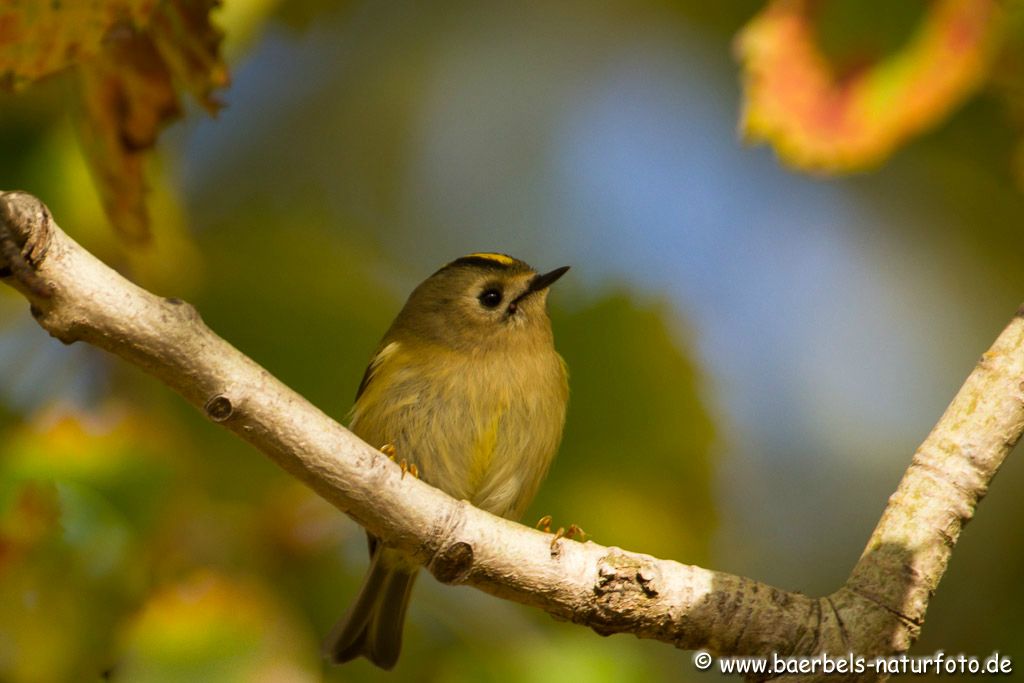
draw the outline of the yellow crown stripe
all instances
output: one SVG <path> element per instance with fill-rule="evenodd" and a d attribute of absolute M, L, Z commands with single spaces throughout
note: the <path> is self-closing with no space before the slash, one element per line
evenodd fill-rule
<path fill-rule="evenodd" d="M 504 254 L 496 253 L 481 252 L 479 253 L 472 253 L 463 258 L 476 258 L 493 261 L 505 266 L 511 266 L 515 264 L 517 260 Z"/>

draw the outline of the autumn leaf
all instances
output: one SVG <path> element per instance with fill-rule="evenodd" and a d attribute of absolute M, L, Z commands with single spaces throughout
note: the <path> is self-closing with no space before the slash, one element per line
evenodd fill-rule
<path fill-rule="evenodd" d="M 76 81 L 76 123 L 84 153 L 107 216 L 119 234 L 137 243 L 148 239 L 150 232 L 146 201 L 145 160 L 161 129 L 181 115 L 180 90 L 189 91 L 210 114 L 220 107 L 212 92 L 228 84 L 228 74 L 220 56 L 221 33 L 209 20 L 218 0 L 112 0 L 88 2 L 30 2 L 18 0 L 0 0 L 0 87 L 13 91 L 62 70 L 73 69 Z"/>
<path fill-rule="evenodd" d="M 151 19 L 148 33 L 176 84 L 189 91 L 210 114 L 215 114 L 222 105 L 213 96 L 213 91 L 226 86 L 229 80 L 228 72 L 219 55 L 223 34 L 210 21 L 210 12 L 220 4 L 220 0 L 174 0 L 163 3 Z"/>
<path fill-rule="evenodd" d="M 6 90 L 19 89 L 43 77 L 53 74 L 101 52 L 104 38 L 113 26 L 120 24 L 144 25 L 157 4 L 155 0 L 114 0 L 82 2 L 40 2 L 33 0 L 0 0 L 0 87 Z"/>
<path fill-rule="evenodd" d="M 912 34 L 899 49 L 845 72 L 827 58 L 818 42 L 815 21 L 822 4 L 809 0 L 774 0 L 745 26 L 736 39 L 736 50 L 743 69 L 745 105 L 740 128 L 747 140 L 770 142 L 784 161 L 804 170 L 834 173 L 862 170 L 881 163 L 903 142 L 937 124 L 982 84 L 1002 39 L 1004 14 L 998 0 L 936 0 L 927 9 Z"/>
<path fill-rule="evenodd" d="M 100 55 L 79 66 L 78 73 L 80 107 L 76 122 L 82 147 L 108 218 L 123 236 L 136 241 L 145 240 L 149 234 L 144 171 L 145 153 L 154 146 L 158 132 L 166 124 L 180 115 L 180 107 L 169 72 L 149 38 L 130 29 L 125 29 Z"/>
<path fill-rule="evenodd" d="M 213 90 L 227 84 L 227 71 L 217 55 L 221 35 L 209 22 L 209 14 L 216 0 L 175 0 L 161 3 L 145 29 L 120 24 L 108 33 L 103 52 L 77 66 L 81 107 L 77 122 L 84 151 L 95 180 L 105 211 L 119 233 L 134 241 L 145 241 L 149 235 L 144 166 L 147 151 L 152 148 L 161 129 L 181 114 L 177 89 L 188 89 L 211 114 L 220 107 L 212 95 Z"/>

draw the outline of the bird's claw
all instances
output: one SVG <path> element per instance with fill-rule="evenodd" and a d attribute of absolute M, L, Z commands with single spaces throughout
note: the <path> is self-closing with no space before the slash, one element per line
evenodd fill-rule
<path fill-rule="evenodd" d="M 419 478 L 419 474 L 417 465 L 413 463 L 409 463 L 404 459 L 399 462 L 399 465 L 402 473 L 401 477 L 404 479 L 405 474 L 407 473 L 411 474 L 414 478 Z"/>
<path fill-rule="evenodd" d="M 389 443 L 380 447 L 380 452 L 389 457 L 389 459 L 398 464 L 401 470 L 401 476 L 402 480 L 407 473 L 411 474 L 414 478 L 419 478 L 419 471 L 417 465 L 413 463 L 408 463 L 406 459 L 397 460 L 397 450 L 394 444 Z"/>
<path fill-rule="evenodd" d="M 551 551 L 556 553 L 560 540 L 565 539 L 583 541 L 586 539 L 587 534 L 581 527 L 574 523 L 571 523 L 568 528 L 560 527 L 556 530 L 550 544 Z M 536 523 L 536 528 L 546 533 L 552 533 L 551 529 L 552 515 L 545 515 Z"/>

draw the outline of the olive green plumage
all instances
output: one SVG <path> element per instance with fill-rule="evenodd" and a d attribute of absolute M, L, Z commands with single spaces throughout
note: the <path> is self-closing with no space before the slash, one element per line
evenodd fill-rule
<path fill-rule="evenodd" d="M 563 268 L 541 275 L 523 262 L 501 254 L 480 253 L 463 257 L 442 267 L 414 290 L 381 342 L 363 378 L 350 417 L 350 429 L 361 438 L 374 446 L 393 445 L 398 458 L 417 465 L 422 480 L 494 514 L 517 520 L 524 513 L 546 473 L 560 442 L 568 397 L 567 375 L 564 363 L 555 350 L 546 305 L 548 287 L 568 269 Z M 388 548 L 370 536 L 371 567 L 356 600 L 329 637 L 325 646 L 327 657 L 338 664 L 363 655 L 382 668 L 391 669 L 399 656 L 405 611 L 419 566 L 402 552 Z"/>

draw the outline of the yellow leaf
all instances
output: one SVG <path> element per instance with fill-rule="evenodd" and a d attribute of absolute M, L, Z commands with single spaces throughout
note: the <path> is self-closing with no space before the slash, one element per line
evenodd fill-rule
<path fill-rule="evenodd" d="M 125 625 L 123 655 L 117 666 L 117 680 L 142 682 L 215 680 L 228 682 L 263 681 L 311 682 L 320 679 L 315 643 L 293 614 L 265 584 L 253 579 L 226 576 L 210 570 L 200 570 L 173 584 L 162 586 L 151 595 L 136 618 Z"/>

